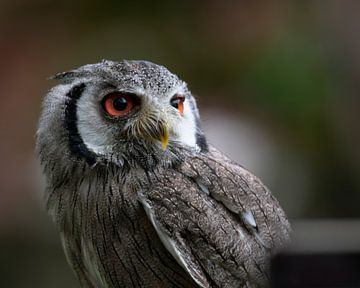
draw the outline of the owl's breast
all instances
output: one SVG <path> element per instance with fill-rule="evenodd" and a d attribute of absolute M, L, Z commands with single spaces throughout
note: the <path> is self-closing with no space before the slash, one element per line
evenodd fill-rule
<path fill-rule="evenodd" d="M 107 175 L 107 185 L 98 185 L 96 178 L 92 178 L 91 183 L 83 183 L 83 188 L 79 195 L 85 196 L 76 204 L 81 212 L 76 215 L 68 215 L 68 219 L 74 224 L 67 225 L 77 227 L 72 231 L 64 232 L 65 242 L 78 242 L 71 245 L 76 251 L 75 270 L 81 268 L 95 286 L 106 287 L 193 287 L 194 283 L 191 279 L 166 249 L 161 242 L 154 228 L 147 217 L 143 207 L 134 196 L 137 191 L 133 190 L 140 185 L 129 185 L 123 181 L 119 186 L 118 178 Z M 70 246 L 64 244 L 65 248 Z M 131 177 L 132 181 L 136 178 Z"/>

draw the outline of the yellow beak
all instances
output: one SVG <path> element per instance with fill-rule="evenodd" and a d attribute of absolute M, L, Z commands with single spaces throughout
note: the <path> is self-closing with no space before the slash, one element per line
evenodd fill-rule
<path fill-rule="evenodd" d="M 150 121 L 149 123 L 144 124 L 141 122 L 139 122 L 138 126 L 133 126 L 131 131 L 133 131 L 132 133 L 136 135 L 138 137 L 144 138 L 149 140 L 153 142 L 154 141 L 160 141 L 162 146 L 162 150 L 166 150 L 168 146 L 169 140 L 169 131 L 167 125 L 164 121 L 159 120 L 155 123 Z M 144 121 L 148 121 L 146 119 L 146 117 Z M 137 135 L 135 133 L 133 132 L 137 132 Z"/>
<path fill-rule="evenodd" d="M 169 136 L 168 129 L 164 126 L 162 130 L 163 133 L 161 133 L 160 140 L 162 144 L 162 149 L 165 151 L 167 148 L 169 140 Z"/>

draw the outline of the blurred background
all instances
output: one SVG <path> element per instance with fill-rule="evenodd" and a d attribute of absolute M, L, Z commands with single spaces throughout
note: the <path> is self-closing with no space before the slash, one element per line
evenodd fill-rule
<path fill-rule="evenodd" d="M 77 287 L 77 283 L 66 263 L 56 231 L 41 207 L 40 194 L 44 187 L 40 169 L 34 153 L 35 133 L 43 96 L 54 83 L 45 79 L 52 74 L 102 60 L 143 59 L 164 65 L 188 83 L 190 88 L 197 97 L 204 127 L 211 143 L 256 174 L 270 187 L 295 225 L 314 219 L 355 221 L 360 215 L 360 133 L 359 124 L 360 102 L 359 92 L 360 86 L 360 2 L 331 0 L 315 1 L 146 1 L 56 1 L 48 0 L 18 1 L 0 0 L 0 91 L 1 95 L 0 118 L 1 135 L 0 150 L 0 287 Z"/>

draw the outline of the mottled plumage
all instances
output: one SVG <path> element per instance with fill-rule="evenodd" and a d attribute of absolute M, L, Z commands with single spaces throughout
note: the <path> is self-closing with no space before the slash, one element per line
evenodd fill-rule
<path fill-rule="evenodd" d="M 126 61 L 120 62 L 104 61 L 53 76 L 62 83 L 53 88 L 45 98 L 37 136 L 37 150 L 47 178 L 46 200 L 47 206 L 59 230 L 67 258 L 83 287 L 265 287 L 268 282 L 268 262 L 271 255 L 288 241 L 290 227 L 285 215 L 277 201 L 259 179 L 208 144 L 201 128 L 196 102 L 184 82 L 165 68 L 146 61 Z M 122 115 L 114 117 L 113 112 Z"/>

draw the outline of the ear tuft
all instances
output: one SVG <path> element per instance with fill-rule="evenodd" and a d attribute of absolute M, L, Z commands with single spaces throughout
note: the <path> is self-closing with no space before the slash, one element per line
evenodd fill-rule
<path fill-rule="evenodd" d="M 77 73 L 73 71 L 67 71 L 69 72 L 64 72 L 58 73 L 49 77 L 48 80 L 62 80 L 71 79 L 75 78 Z"/>

